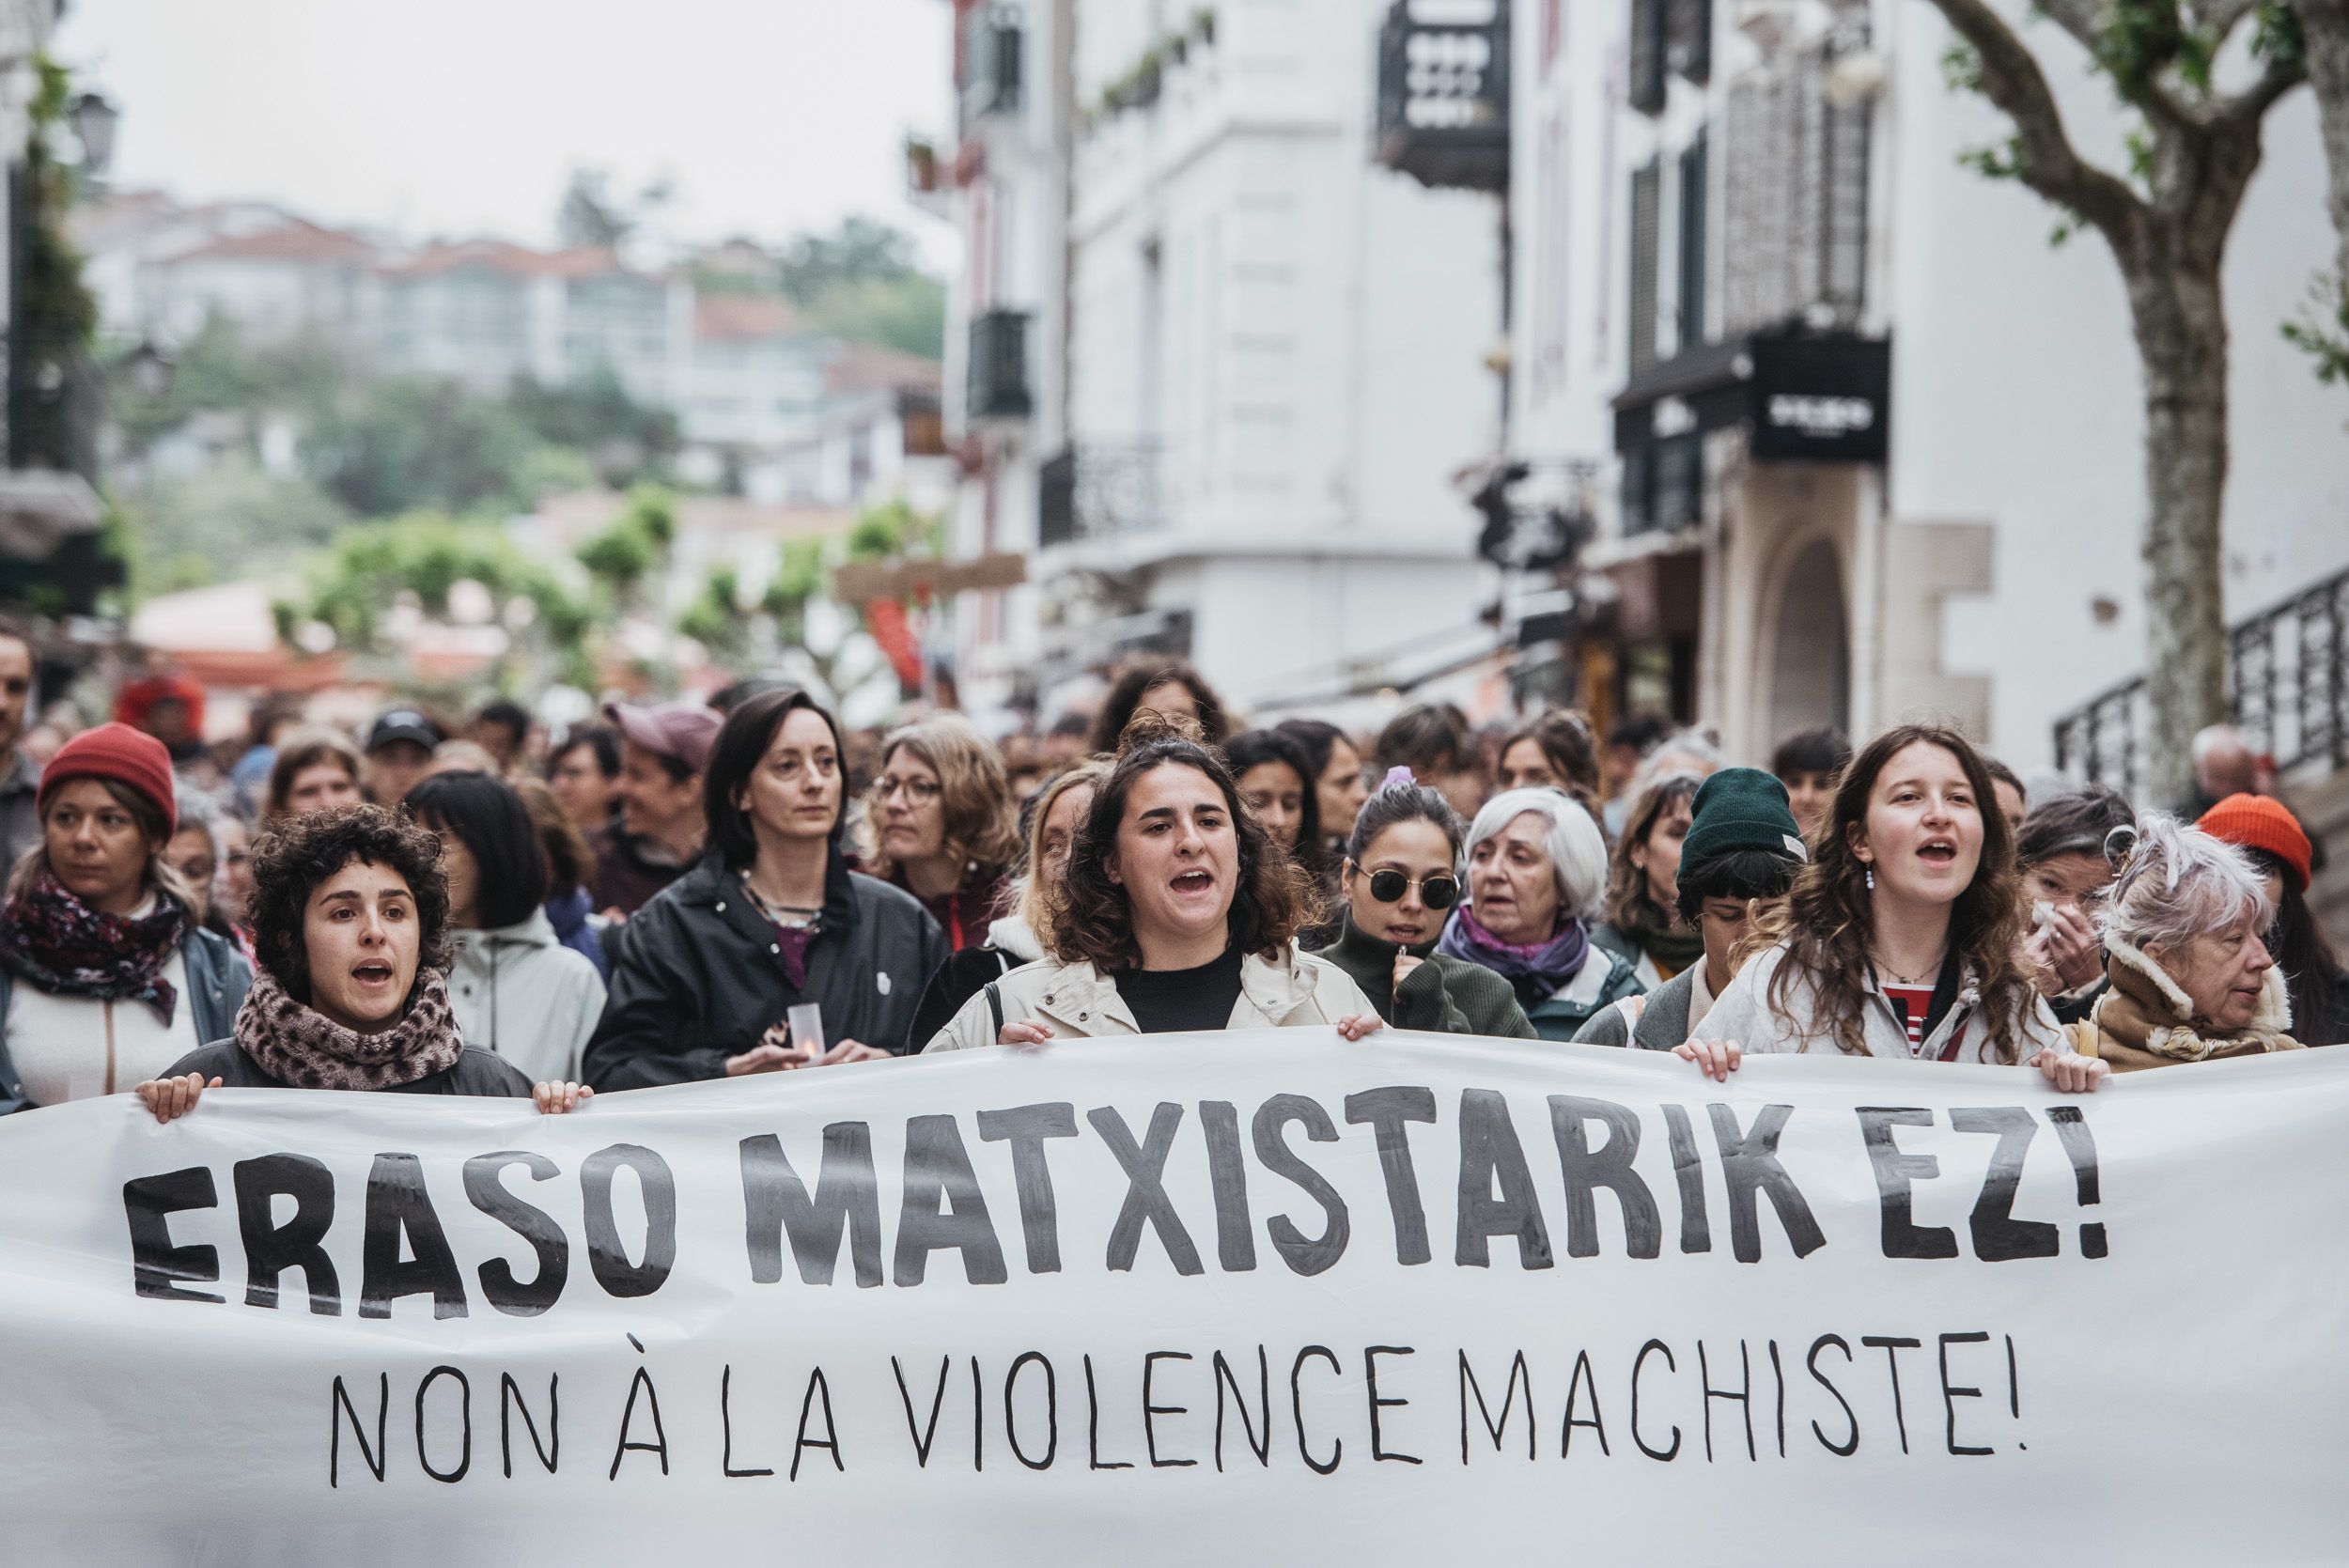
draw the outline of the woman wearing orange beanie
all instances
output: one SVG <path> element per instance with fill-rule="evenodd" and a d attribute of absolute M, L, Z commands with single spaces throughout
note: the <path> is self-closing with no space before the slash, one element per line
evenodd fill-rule
<path fill-rule="evenodd" d="M 176 827 L 173 771 L 166 750 L 155 737 L 117 722 L 77 735 L 56 753 L 42 776 L 37 799 L 43 838 L 16 865 L 0 909 L 0 1113 L 115 1093 L 156 1076 L 202 1043 L 225 1035 L 252 980 L 251 970 L 231 944 L 194 923 L 188 886 L 161 856 Z"/>
<path fill-rule="evenodd" d="M 2196 824 L 2204 831 L 2245 850 L 2264 878 L 2277 913 L 2266 933 L 2265 945 L 2285 975 L 2297 1037 L 2311 1046 L 2349 1043 L 2349 978 L 2306 900 L 2313 861 L 2312 844 L 2290 810 L 2271 798 L 2237 793 L 2217 802 Z"/>

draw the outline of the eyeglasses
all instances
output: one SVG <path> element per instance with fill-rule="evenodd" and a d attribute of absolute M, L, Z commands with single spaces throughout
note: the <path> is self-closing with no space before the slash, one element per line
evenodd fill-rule
<path fill-rule="evenodd" d="M 1414 879 L 1399 870 L 1383 869 L 1368 874 L 1368 886 L 1373 898 L 1382 904 L 1397 904 L 1414 885 L 1419 889 L 1423 902 L 1430 908 L 1439 910 L 1453 907 L 1459 895 L 1459 884 L 1453 876 L 1442 873 Z M 1357 872 L 1363 869 L 1355 862 Z"/>
<path fill-rule="evenodd" d="M 883 778 L 877 781 L 874 786 L 875 799 L 885 801 L 902 791 L 910 804 L 920 806 L 935 800 L 941 795 L 941 786 L 936 782 L 910 777 Z"/>

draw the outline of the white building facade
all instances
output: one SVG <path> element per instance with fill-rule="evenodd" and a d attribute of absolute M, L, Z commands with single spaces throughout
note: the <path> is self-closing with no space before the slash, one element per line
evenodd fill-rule
<path fill-rule="evenodd" d="M 2008 133 L 1997 111 L 1944 81 L 1949 32 L 1934 7 L 1913 1 L 1518 0 L 1512 454 L 1542 473 L 1575 473 L 1600 537 L 1582 556 L 1553 688 L 1603 717 L 1642 707 L 1717 726 L 1731 755 L 1756 760 L 1790 730 L 1830 722 L 1861 736 L 1911 715 L 1952 718 L 2020 768 L 2048 766 L 2058 715 L 2142 668 L 2146 644 L 2139 543 L 2146 510 L 2141 381 L 2118 269 L 2093 233 L 2053 247 L 2056 214 L 2017 184 L 1987 182 L 1959 160 Z M 2322 385 L 2277 333 L 2330 252 L 2314 106 L 2302 91 L 2270 113 L 2264 161 L 2236 222 L 2226 282 L 2233 350 L 2226 584 L 2231 619 L 2349 566 L 2349 394 Z M 2123 125 L 2080 52 L 2045 26 L 2030 29 L 2084 153 L 2124 169 Z"/>
<path fill-rule="evenodd" d="M 1016 152 L 979 154 L 1002 188 L 965 186 L 967 371 L 988 364 L 989 307 L 1028 306 L 1033 412 L 1021 419 L 981 411 L 986 377 L 973 369 L 949 419 L 989 452 L 1019 451 L 966 505 L 962 543 L 1029 549 L 1032 586 L 1012 598 L 1013 615 L 973 637 L 965 606 L 966 660 L 1031 671 L 1048 706 L 1052 682 L 1143 654 L 1190 657 L 1236 706 L 1263 717 L 1399 680 L 1447 636 L 1491 642 L 1476 619 L 1486 578 L 1470 547 L 1476 532 L 1452 475 L 1489 457 L 1499 442 L 1500 386 L 1485 362 L 1501 331 L 1501 208 L 1491 195 L 1429 189 L 1373 161 L 1377 44 L 1387 8 L 1365 0 L 1244 1 L 1214 8 L 1078 0 L 1026 10 L 1028 80 L 1063 107 L 1065 132 L 1041 110 L 1021 121 Z"/>

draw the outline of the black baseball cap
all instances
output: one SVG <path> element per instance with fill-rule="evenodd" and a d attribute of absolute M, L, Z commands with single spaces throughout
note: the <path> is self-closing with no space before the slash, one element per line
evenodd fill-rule
<path fill-rule="evenodd" d="M 396 708 L 386 712 L 376 721 L 368 732 L 364 749 L 369 755 L 393 742 L 411 741 L 431 750 L 441 743 L 443 737 L 438 727 L 420 712 L 412 708 Z"/>

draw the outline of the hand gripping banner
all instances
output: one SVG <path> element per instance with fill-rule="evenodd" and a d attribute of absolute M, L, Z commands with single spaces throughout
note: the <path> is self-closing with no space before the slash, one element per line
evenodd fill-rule
<path fill-rule="evenodd" d="M 487 1564 L 792 1560 L 1007 1562 L 2276 1562 L 2335 1560 L 2349 1538 L 2348 1053 L 2323 1051 L 2134 1075 L 2092 1096 L 2056 1096 L 2028 1071 L 1789 1057 L 1750 1060 L 1726 1087 L 1651 1053 L 1388 1033 L 1360 1046 L 1301 1031 L 1055 1045 L 612 1095 L 568 1118 L 504 1101 L 224 1091 L 168 1126 L 123 1096 L 0 1122 L 0 1556 L 11 1562 Z"/>

